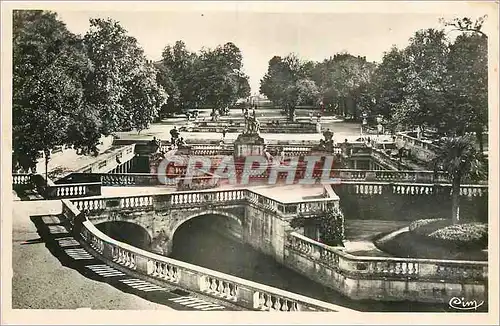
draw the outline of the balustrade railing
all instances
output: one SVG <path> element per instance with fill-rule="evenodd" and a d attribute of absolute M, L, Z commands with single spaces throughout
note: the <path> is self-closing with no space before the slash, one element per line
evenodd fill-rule
<path fill-rule="evenodd" d="M 250 309 L 266 311 L 301 311 L 305 310 L 324 311 L 338 311 L 342 308 L 298 295 L 178 261 L 133 247 L 110 238 L 102 233 L 89 221 L 84 218 L 76 219 L 81 210 L 91 211 L 93 207 L 97 209 L 110 208 L 110 201 L 115 200 L 115 205 L 120 208 L 150 206 L 156 201 L 152 196 L 119 198 L 117 205 L 116 199 L 89 199 L 63 200 L 63 214 L 73 223 L 80 223 L 77 229 L 85 243 L 99 255 L 126 269 L 149 276 L 159 281 L 165 281 L 187 289 L 200 292 Z M 487 278 L 488 270 L 487 262 L 371 257 L 354 256 L 344 252 L 339 248 L 328 246 L 293 232 L 288 234 L 285 243 L 285 249 L 294 252 L 345 275 L 357 279 L 387 279 L 406 280 L 410 279 L 441 282 L 462 280 L 482 282 Z M 244 200 L 267 207 L 273 208 L 282 213 L 297 213 L 324 209 L 327 199 L 312 200 L 295 203 L 283 203 L 244 189 L 237 190 L 211 191 L 192 193 L 178 193 L 169 196 L 173 205 L 218 201 L 227 202 Z"/>
<path fill-rule="evenodd" d="M 92 253 L 119 266 L 124 270 L 129 270 L 152 278 L 160 282 L 167 282 L 188 290 L 202 293 L 237 305 L 250 310 L 273 311 L 318 311 L 341 312 L 355 312 L 349 309 L 264 285 L 169 258 L 146 251 L 112 239 L 100 231 L 88 220 L 80 220 L 78 228 L 82 241 Z M 67 207 L 63 211 L 68 219 L 75 220 L 79 212 L 70 202 L 66 201 L 62 205 Z"/>
<path fill-rule="evenodd" d="M 420 139 L 409 136 L 403 133 L 399 133 L 396 135 L 396 139 L 400 139 L 409 144 L 420 147 L 429 151 L 435 151 L 439 149 L 439 147 L 427 141 L 420 140 Z"/>
<path fill-rule="evenodd" d="M 439 194 L 446 195 L 451 195 L 452 189 L 451 185 L 435 184 L 403 183 L 391 183 L 371 182 L 343 181 L 341 186 L 347 193 L 367 195 L 380 195 L 386 193 L 390 193 L 400 195 L 407 195 L 411 196 L 416 195 L 435 195 Z M 486 196 L 488 193 L 488 185 L 469 185 L 465 184 L 460 186 L 460 195 L 466 197 L 477 197 Z"/>
<path fill-rule="evenodd" d="M 100 182 L 96 183 L 89 183 L 67 184 L 54 184 L 47 187 L 44 192 L 45 198 L 50 199 L 68 198 L 72 198 L 92 196 L 97 196 L 101 195 L 101 183 Z"/>
<path fill-rule="evenodd" d="M 483 281 L 487 279 L 488 266 L 488 262 L 474 261 L 461 261 L 426 259 L 398 258 L 386 257 L 369 257 L 355 256 L 342 251 L 342 249 L 325 245 L 294 232 L 288 234 L 285 246 L 290 250 L 292 250 L 332 269 L 353 277 L 362 278 L 375 278 L 380 277 L 385 278 L 408 279 L 408 278 L 428 280 L 454 280 Z"/>
<path fill-rule="evenodd" d="M 154 200 L 155 196 L 151 195 L 144 195 L 142 196 L 114 197 L 100 198 L 87 198 L 75 199 L 71 201 L 80 211 L 84 211 L 90 213 L 97 212 L 105 210 L 147 210 L 152 209 L 154 205 Z M 168 195 L 159 195 L 162 196 L 170 196 Z"/>
<path fill-rule="evenodd" d="M 12 174 L 12 182 L 13 186 L 27 186 L 31 184 L 31 174 Z"/>

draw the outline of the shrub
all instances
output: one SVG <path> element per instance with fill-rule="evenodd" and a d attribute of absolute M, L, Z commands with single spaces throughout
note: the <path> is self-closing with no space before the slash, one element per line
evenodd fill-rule
<path fill-rule="evenodd" d="M 429 237 L 435 239 L 452 242 L 458 244 L 462 244 L 487 245 L 488 233 L 488 225 L 483 223 L 468 223 L 466 224 L 461 224 L 451 225 L 441 229 L 439 229 L 429 234 Z"/>
<path fill-rule="evenodd" d="M 453 225 L 451 219 L 427 219 L 425 220 L 418 220 L 411 223 L 408 229 L 411 233 L 425 241 L 430 241 L 438 245 L 450 246 L 457 246 L 478 247 L 483 248 L 487 247 L 488 231 L 488 224 L 476 222 L 472 223 L 457 224 Z"/>

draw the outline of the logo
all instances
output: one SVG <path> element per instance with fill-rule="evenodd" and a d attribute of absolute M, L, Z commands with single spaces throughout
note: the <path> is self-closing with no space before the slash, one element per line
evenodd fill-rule
<path fill-rule="evenodd" d="M 248 185 L 252 179 L 270 184 L 277 184 L 279 179 L 287 184 L 297 183 L 306 185 L 320 183 L 340 184 L 342 179 L 332 176 L 332 165 L 336 163 L 334 157 L 306 156 L 301 159 L 293 158 L 282 160 L 271 159 L 261 156 L 248 156 L 236 162 L 232 156 L 223 157 L 216 160 L 202 156 L 194 156 L 184 157 L 173 155 L 162 159 L 155 167 L 159 182 L 163 184 L 174 184 L 182 180 L 183 184 L 190 184 L 194 181 L 201 180 L 205 182 L 207 177 L 217 180 L 225 180 L 231 184 Z"/>
<path fill-rule="evenodd" d="M 461 297 L 452 297 L 449 302 L 449 306 L 454 309 L 459 310 L 465 311 L 472 310 L 476 310 L 484 304 L 484 300 L 479 302 L 476 300 L 465 300 L 465 298 Z"/>

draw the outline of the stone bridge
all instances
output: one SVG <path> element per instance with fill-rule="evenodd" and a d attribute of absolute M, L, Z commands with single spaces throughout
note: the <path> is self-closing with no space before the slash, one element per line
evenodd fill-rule
<path fill-rule="evenodd" d="M 214 226 L 227 232 L 265 253 L 275 257 L 283 257 L 283 252 L 285 232 L 289 230 L 289 225 L 288 221 L 299 214 L 311 216 L 327 209 L 328 202 L 338 206 L 338 198 L 331 190 L 325 191 L 322 198 L 317 198 L 288 203 L 284 203 L 247 189 L 231 189 L 229 190 L 211 190 L 191 192 L 178 192 L 166 194 L 124 197 L 75 199 L 71 202 L 90 219 L 93 224 L 116 221 L 133 223 L 143 228 L 148 234 L 151 240 L 151 247 L 154 252 L 167 255 L 171 252 L 175 231 L 184 223 L 194 218 L 209 215 L 214 215 L 226 217 L 217 221 Z"/>

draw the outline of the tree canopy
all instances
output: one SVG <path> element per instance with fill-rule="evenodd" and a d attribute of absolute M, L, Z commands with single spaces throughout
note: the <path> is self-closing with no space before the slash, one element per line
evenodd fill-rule
<path fill-rule="evenodd" d="M 168 45 L 163 49 L 162 60 L 157 63 L 159 71 L 157 80 L 172 96 L 163 108 L 164 113 L 191 109 L 204 106 L 221 109 L 234 104 L 238 99 L 247 97 L 251 94 L 247 75 L 243 72 L 242 55 L 240 49 L 234 44 L 230 42 L 212 49 L 204 48 L 198 53 L 192 52 L 188 50 L 185 43 L 178 40 L 174 45 Z"/>
<path fill-rule="evenodd" d="M 40 151 L 50 152 L 56 146 L 67 145 L 86 153 L 95 151 L 100 137 L 127 128 L 144 129 L 153 120 L 166 97 L 166 93 L 156 82 L 157 72 L 153 65 L 147 61 L 141 48 L 119 23 L 108 19 L 91 19 L 91 28 L 83 38 L 70 32 L 54 13 L 40 10 L 16 10 L 13 16 L 13 152 L 16 162 L 26 169 L 35 166 Z"/>
<path fill-rule="evenodd" d="M 434 129 L 444 136 L 463 135 L 468 132 L 475 132 L 479 139 L 487 125 L 487 37 L 481 30 L 486 17 L 481 17 L 475 21 L 469 18 L 458 18 L 450 22 L 443 22 L 446 27 L 452 27 L 451 31 L 443 29 L 426 29 L 417 31 L 404 49 L 393 47 L 385 53 L 381 62 L 377 64 L 367 61 L 366 58 L 345 53 L 339 53 L 321 62 L 304 61 L 292 54 L 285 57 L 274 56 L 270 59 L 266 75 L 262 78 L 260 91 L 276 105 L 284 107 L 303 105 L 316 105 L 322 101 L 327 108 L 331 107 L 338 115 L 351 116 L 358 120 L 364 112 L 371 116 L 382 115 L 389 123 L 388 127 L 393 130 L 417 127 Z M 458 31 L 459 35 L 455 39 L 450 38 L 452 31 Z"/>

